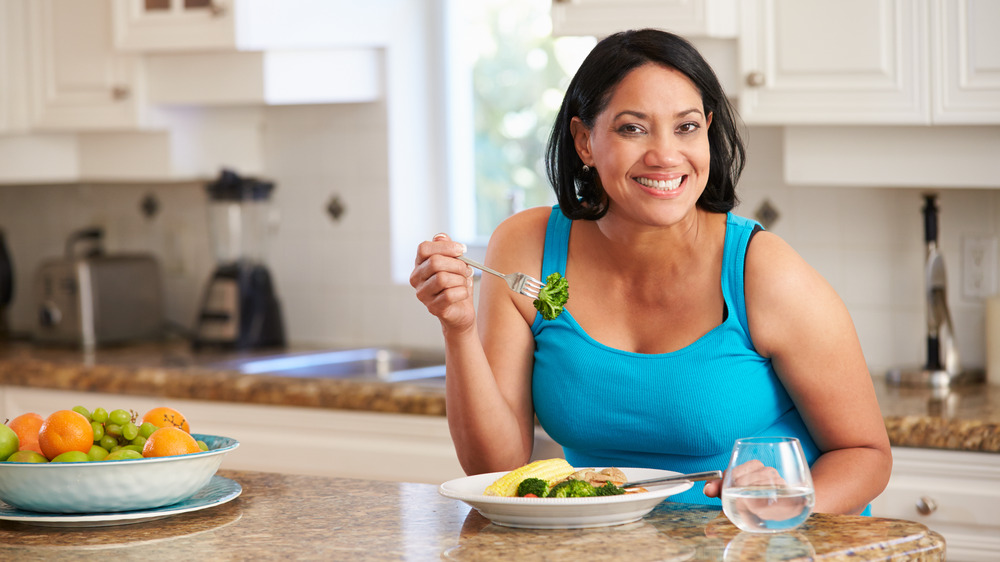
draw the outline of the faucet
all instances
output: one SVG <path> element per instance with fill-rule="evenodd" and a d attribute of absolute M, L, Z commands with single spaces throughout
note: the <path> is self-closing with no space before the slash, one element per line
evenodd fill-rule
<path fill-rule="evenodd" d="M 953 324 L 947 302 L 947 281 L 944 260 L 938 248 L 937 231 L 937 217 L 936 194 L 926 194 L 923 210 L 925 225 L 926 259 L 927 323 L 927 360 L 926 369 L 930 371 L 944 371 L 950 376 L 957 376 L 961 371 L 959 355 L 955 340 Z"/>

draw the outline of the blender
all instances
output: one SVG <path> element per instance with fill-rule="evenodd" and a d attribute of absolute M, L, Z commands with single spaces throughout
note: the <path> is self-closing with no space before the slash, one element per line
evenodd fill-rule
<path fill-rule="evenodd" d="M 196 321 L 193 344 L 196 348 L 209 345 L 240 349 L 285 346 L 285 338 L 280 305 L 271 276 L 264 262 L 264 254 L 270 209 L 269 200 L 275 185 L 270 182 L 238 175 L 231 170 L 222 170 L 218 179 L 206 185 L 209 202 L 208 207 L 210 234 L 217 265 L 208 283 Z"/>

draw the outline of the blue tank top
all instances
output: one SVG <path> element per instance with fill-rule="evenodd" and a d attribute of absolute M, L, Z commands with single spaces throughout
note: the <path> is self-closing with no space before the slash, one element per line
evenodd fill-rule
<path fill-rule="evenodd" d="M 657 468 L 685 473 L 726 468 L 735 439 L 756 436 L 789 436 L 798 438 L 811 465 L 820 453 L 793 403 L 776 374 L 770 360 L 757 353 L 750 338 L 744 296 L 744 260 L 751 233 L 757 223 L 730 213 L 727 218 L 721 285 L 726 311 L 723 322 L 685 348 L 662 354 L 642 354 L 611 348 L 592 339 L 577 323 L 568 309 L 549 322 L 536 315 L 532 327 L 536 345 L 532 384 L 534 408 L 541 426 L 563 449 L 567 460 L 575 467 L 604 466 Z M 555 205 L 548 221 L 542 268 L 543 278 L 554 271 L 565 275 L 571 221 Z M 719 499 L 706 497 L 697 483 L 690 490 L 669 498 L 673 501 L 720 506 Z M 568 279 L 570 296 L 568 307 L 572 307 L 573 279 Z"/>

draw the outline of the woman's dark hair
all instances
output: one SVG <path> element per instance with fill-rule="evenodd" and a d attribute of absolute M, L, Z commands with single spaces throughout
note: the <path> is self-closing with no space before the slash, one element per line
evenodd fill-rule
<path fill-rule="evenodd" d="M 556 194 L 562 212 L 570 219 L 598 219 L 608 211 L 608 197 L 599 184 L 595 170 L 583 171 L 583 163 L 576 150 L 570 124 L 573 117 L 579 117 L 585 126 L 592 129 L 596 118 L 606 107 L 617 85 L 634 69 L 648 63 L 660 64 L 677 70 L 689 78 L 700 92 L 706 117 L 710 112 L 713 116 L 708 132 L 710 151 L 710 172 L 706 187 L 697 204 L 706 211 L 729 212 L 737 203 L 735 188 L 744 165 L 745 151 L 737 126 L 735 114 L 712 68 L 688 41 L 671 33 L 653 29 L 643 29 L 620 32 L 601 40 L 588 55 L 571 81 L 549 137 L 546 155 L 547 174 Z"/>

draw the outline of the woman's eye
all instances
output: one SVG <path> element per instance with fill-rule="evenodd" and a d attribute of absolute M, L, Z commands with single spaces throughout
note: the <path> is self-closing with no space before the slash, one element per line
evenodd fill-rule
<path fill-rule="evenodd" d="M 627 124 L 619 127 L 619 132 L 626 134 L 640 134 L 644 131 L 639 125 L 633 124 Z"/>
<path fill-rule="evenodd" d="M 700 127 L 699 123 L 692 122 L 688 122 L 681 125 L 678 129 L 681 133 L 689 133 L 696 132 Z"/>

